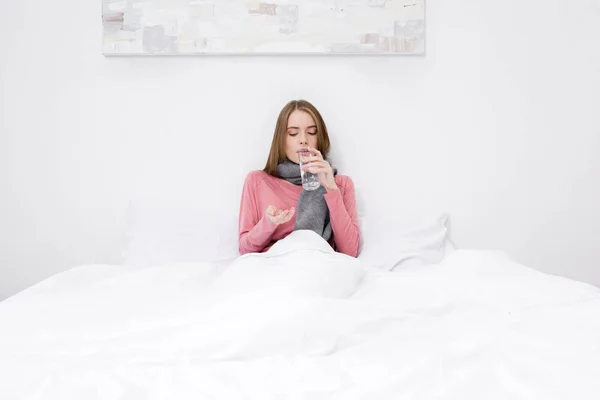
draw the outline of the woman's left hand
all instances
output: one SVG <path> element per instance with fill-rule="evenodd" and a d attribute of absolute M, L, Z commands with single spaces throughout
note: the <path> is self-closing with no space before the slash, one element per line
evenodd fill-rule
<path fill-rule="evenodd" d="M 323 157 L 320 151 L 314 148 L 308 148 L 309 152 L 313 155 L 307 158 L 308 163 L 303 166 L 304 170 L 310 172 L 314 174 L 318 174 L 318 178 L 320 185 L 324 187 L 328 193 L 330 190 L 337 190 L 338 188 L 335 182 L 333 170 L 331 166 Z"/>

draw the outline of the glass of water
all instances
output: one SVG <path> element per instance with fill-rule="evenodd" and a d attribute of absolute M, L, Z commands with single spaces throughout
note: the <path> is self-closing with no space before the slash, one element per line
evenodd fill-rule
<path fill-rule="evenodd" d="M 309 157 L 312 155 L 308 149 L 302 149 L 298 151 L 298 157 L 302 182 L 303 189 L 309 191 L 315 190 L 319 188 L 320 184 L 319 185 L 318 174 L 314 174 L 308 171 L 304 171 L 302 168 L 307 162 Z"/>

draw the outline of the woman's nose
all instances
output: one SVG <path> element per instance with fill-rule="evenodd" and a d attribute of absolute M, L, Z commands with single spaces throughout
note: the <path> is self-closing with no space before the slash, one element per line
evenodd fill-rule
<path fill-rule="evenodd" d="M 308 138 L 306 133 L 301 133 L 300 135 L 299 133 L 300 139 L 300 144 L 303 145 L 307 145 L 308 143 Z"/>

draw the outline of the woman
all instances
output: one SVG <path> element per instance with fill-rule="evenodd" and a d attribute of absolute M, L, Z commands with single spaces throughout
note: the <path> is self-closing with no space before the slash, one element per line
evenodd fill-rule
<path fill-rule="evenodd" d="M 348 176 L 337 175 L 337 171 L 326 158 L 331 147 L 325 123 L 318 110 L 308 101 L 298 100 L 289 102 L 281 111 L 277 121 L 269 155 L 265 168 L 261 171 L 253 171 L 248 174 L 243 188 L 239 218 L 239 254 L 267 251 L 275 242 L 284 238 L 294 230 L 310 229 L 322 236 L 336 251 L 355 257 L 357 256 L 360 240 L 360 234 L 357 217 L 354 184 Z M 318 175 L 320 186 L 317 190 L 307 191 L 302 189 L 297 150 L 308 149 L 311 154 L 304 169 Z"/>

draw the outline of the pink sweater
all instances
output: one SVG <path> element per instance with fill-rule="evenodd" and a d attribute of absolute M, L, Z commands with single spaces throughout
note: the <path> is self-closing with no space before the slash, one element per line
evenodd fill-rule
<path fill-rule="evenodd" d="M 289 222 L 279 225 L 273 224 L 265 215 L 268 206 L 273 205 L 284 211 L 296 206 L 303 186 L 291 184 L 284 180 L 270 175 L 263 171 L 251 171 L 245 181 L 242 194 L 239 218 L 239 248 L 240 254 L 266 251 L 277 241 L 284 238 L 294 230 L 295 216 Z M 323 194 L 329 209 L 331 227 L 333 232 L 329 242 L 336 251 L 355 257 L 358 252 L 360 237 L 356 208 L 355 194 L 353 181 L 347 176 L 337 175 L 334 179 L 339 189 Z"/>

